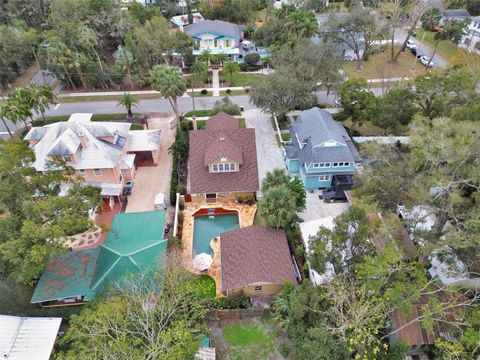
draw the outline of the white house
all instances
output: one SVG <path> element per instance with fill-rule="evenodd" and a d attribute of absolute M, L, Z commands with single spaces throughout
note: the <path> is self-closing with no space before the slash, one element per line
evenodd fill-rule
<path fill-rule="evenodd" d="M 477 17 L 472 17 L 470 22 L 464 30 L 464 35 L 459 46 L 466 49 L 470 52 L 476 51 L 480 55 L 480 16 L 475 16 Z"/>

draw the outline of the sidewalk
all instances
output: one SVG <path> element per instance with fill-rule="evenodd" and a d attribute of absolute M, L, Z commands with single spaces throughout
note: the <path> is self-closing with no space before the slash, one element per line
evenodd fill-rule
<path fill-rule="evenodd" d="M 127 92 L 133 95 L 138 95 L 161 94 L 157 91 L 153 90 L 142 90 L 138 91 L 120 91 L 98 92 L 84 92 L 66 93 L 62 93 L 58 94 L 58 97 L 64 97 L 62 98 L 73 97 L 78 97 L 101 96 L 120 96 Z M 203 90 L 212 91 L 215 93 L 215 91 L 218 91 L 218 95 L 222 91 L 226 91 L 227 89 L 232 90 L 244 90 L 250 88 L 247 86 L 245 87 L 229 87 L 207 88 L 194 88 L 193 91 L 195 92 L 199 92 Z M 189 89 L 185 92 L 184 96 L 189 94 L 192 91 Z M 217 95 L 215 96 L 221 96 Z"/>

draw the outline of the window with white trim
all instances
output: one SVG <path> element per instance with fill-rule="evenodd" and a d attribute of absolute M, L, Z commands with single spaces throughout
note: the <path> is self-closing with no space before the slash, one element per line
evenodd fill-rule
<path fill-rule="evenodd" d="M 316 168 L 321 168 L 330 167 L 330 163 L 313 163 L 313 167 Z"/>
<path fill-rule="evenodd" d="M 320 175 L 319 177 L 319 181 L 326 181 L 330 180 L 330 175 Z"/>
<path fill-rule="evenodd" d="M 221 164 L 213 164 L 211 168 L 212 169 L 211 171 L 215 173 L 218 172 L 235 172 L 237 169 L 236 163 L 225 163 Z"/>
<path fill-rule="evenodd" d="M 255 291 L 262 291 L 263 290 L 263 286 L 255 286 Z"/>
<path fill-rule="evenodd" d="M 100 169 L 93 169 L 94 175 L 97 176 L 102 176 L 102 173 Z"/>
<path fill-rule="evenodd" d="M 72 159 L 71 155 L 63 155 L 62 157 L 65 162 L 71 162 L 72 160 Z"/>
<path fill-rule="evenodd" d="M 84 169 L 80 169 L 79 172 L 81 176 L 85 176 L 86 174 L 85 170 Z"/>

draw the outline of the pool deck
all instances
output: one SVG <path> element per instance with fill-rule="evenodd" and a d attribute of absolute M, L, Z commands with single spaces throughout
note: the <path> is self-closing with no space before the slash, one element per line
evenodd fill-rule
<path fill-rule="evenodd" d="M 251 205 L 239 204 L 232 202 L 221 202 L 217 203 L 186 203 L 183 212 L 184 216 L 182 234 L 182 257 L 184 267 L 191 272 L 198 274 L 206 274 L 203 272 L 199 271 L 193 267 L 193 248 L 194 218 L 193 216 L 198 210 L 206 208 L 222 208 L 228 210 L 234 210 L 238 212 L 239 218 L 239 227 L 241 228 L 253 225 L 254 218 L 257 208 L 256 204 Z M 221 282 L 220 243 L 218 238 L 213 238 L 210 243 L 214 252 L 213 263 L 206 273 L 214 279 L 216 284 L 216 290 L 217 296 L 221 296 Z"/>

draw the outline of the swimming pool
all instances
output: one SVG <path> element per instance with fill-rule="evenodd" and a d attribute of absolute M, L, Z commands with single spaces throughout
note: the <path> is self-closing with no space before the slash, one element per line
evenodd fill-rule
<path fill-rule="evenodd" d="M 213 215 L 199 215 L 195 216 L 194 221 L 193 248 L 193 256 L 204 252 L 213 256 L 213 251 L 210 245 L 210 240 L 224 232 L 233 230 L 239 228 L 239 219 L 238 214 L 215 214 Z"/>

